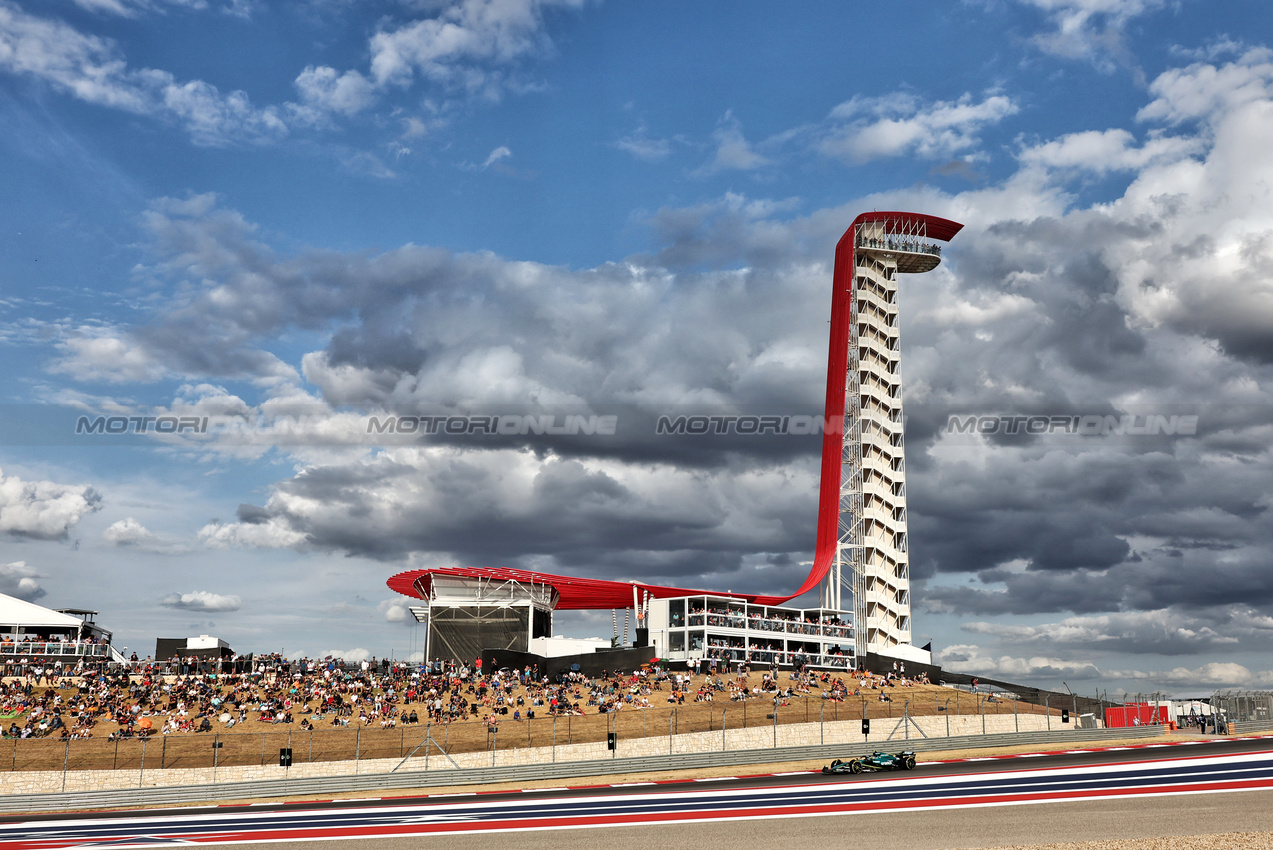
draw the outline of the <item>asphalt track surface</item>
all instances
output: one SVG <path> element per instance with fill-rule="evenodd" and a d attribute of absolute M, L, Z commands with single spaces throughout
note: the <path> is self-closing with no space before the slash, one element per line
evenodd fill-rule
<path fill-rule="evenodd" d="M 917 771 L 830 777 L 807 772 L 703 781 L 295 804 L 39 816 L 0 820 L 0 848 L 149 847 L 206 844 L 250 847 L 284 840 L 299 848 L 336 847 L 334 839 L 375 838 L 377 847 L 489 848 L 515 839 L 518 848 L 637 844 L 644 848 L 704 846 L 795 846 L 803 850 L 821 846 L 978 847 L 1042 841 L 1200 834 L 1238 830 L 1273 830 L 1273 739 L 1238 739 L 1180 745 L 1088 750 L 921 764 Z"/>

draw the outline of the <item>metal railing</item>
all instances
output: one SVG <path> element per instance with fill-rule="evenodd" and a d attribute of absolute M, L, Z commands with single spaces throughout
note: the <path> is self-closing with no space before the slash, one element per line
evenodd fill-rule
<path fill-rule="evenodd" d="M 872 249 L 893 250 L 914 253 L 923 253 L 941 257 L 941 245 L 925 242 L 912 238 L 899 238 L 891 236 L 885 239 L 858 237 L 856 247 Z"/>
<path fill-rule="evenodd" d="M 109 657 L 110 648 L 108 644 L 79 641 L 19 641 L 0 643 L 0 657 L 15 656 L 48 656 Z"/>

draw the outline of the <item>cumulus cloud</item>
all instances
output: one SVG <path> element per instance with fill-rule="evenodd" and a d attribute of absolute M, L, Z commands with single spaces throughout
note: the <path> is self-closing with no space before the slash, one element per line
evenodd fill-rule
<path fill-rule="evenodd" d="M 1099 174 L 1115 171 L 1136 171 L 1152 164 L 1177 161 L 1200 152 L 1204 149 L 1204 141 L 1196 137 L 1176 137 L 1156 135 L 1138 147 L 1131 132 L 1119 128 L 1102 131 L 1087 131 L 1069 134 L 1022 151 L 1018 158 L 1023 164 L 1045 166 L 1050 169 L 1077 169 Z"/>
<path fill-rule="evenodd" d="M 712 159 L 698 170 L 698 174 L 710 174 L 726 171 L 753 171 L 772 164 L 772 160 L 760 154 L 744 136 L 739 122 L 732 112 L 726 113 L 713 133 L 713 140 L 716 146 Z"/>
<path fill-rule="evenodd" d="M 288 131 L 277 107 L 255 108 L 244 91 L 222 93 L 214 86 L 201 80 L 179 81 L 169 72 L 153 69 L 131 69 L 112 41 L 80 32 L 65 22 L 32 15 L 6 1 L 0 4 L 0 70 L 40 80 L 85 102 L 182 122 L 196 144 L 218 145 L 236 141 L 260 141 L 278 138 Z"/>
<path fill-rule="evenodd" d="M 966 622 L 962 628 L 971 633 L 994 636 L 1018 646 L 1030 646 L 1173 655 L 1197 654 L 1235 648 L 1241 641 L 1237 637 L 1220 634 L 1214 626 L 1220 625 L 1213 620 L 1187 616 L 1165 609 L 1151 611 L 1121 612 L 1103 616 L 1067 618 L 1057 622 L 1030 626 L 987 622 Z"/>
<path fill-rule="evenodd" d="M 114 383 L 155 381 L 165 376 L 167 369 L 163 364 L 156 361 L 150 351 L 125 331 L 119 329 L 99 326 L 82 326 L 65 332 L 56 346 L 61 355 L 49 366 L 51 371 L 69 376 L 81 382 L 106 381 Z"/>
<path fill-rule="evenodd" d="M 953 671 L 1015 681 L 1046 679 L 1059 679 L 1063 676 L 1074 679 L 1090 679 L 1099 678 L 1103 675 L 1093 662 L 1049 656 L 1038 656 L 1024 657 L 1008 655 L 996 656 L 988 655 L 978 645 L 954 645 L 941 650 L 936 657 L 942 667 Z"/>
<path fill-rule="evenodd" d="M 103 533 L 104 539 L 117 546 L 164 554 L 179 554 L 188 551 L 190 547 L 184 543 L 167 539 L 153 533 L 132 516 L 111 524 Z"/>
<path fill-rule="evenodd" d="M 1125 27 L 1133 18 L 1164 8 L 1167 0 L 1018 0 L 1043 12 L 1053 29 L 1035 36 L 1032 40 L 1044 52 L 1064 58 L 1085 60 L 1108 72 L 1119 65 L 1130 65 L 1130 59 L 1124 40 Z"/>
<path fill-rule="evenodd" d="M 543 30 L 544 13 L 553 7 L 581 6 L 581 0 L 462 0 L 442 8 L 437 15 L 396 26 L 387 26 L 375 34 L 370 41 L 372 79 L 379 85 L 408 85 L 417 74 L 433 83 L 496 98 L 507 80 L 506 68 L 526 58 L 550 50 L 551 44 Z"/>
<path fill-rule="evenodd" d="M 1018 111 L 1018 107 L 1007 95 L 989 94 L 979 101 L 967 94 L 955 101 L 924 102 L 910 94 L 897 93 L 883 97 L 855 97 L 833 109 L 817 146 L 821 154 L 853 163 L 861 163 L 881 158 L 911 155 L 929 159 L 945 159 L 958 155 L 975 155 L 979 140 L 978 133 L 984 126 L 996 124 Z"/>
<path fill-rule="evenodd" d="M 287 527 L 281 523 L 266 520 L 262 522 L 210 523 L 201 528 L 197 538 L 207 547 L 217 549 L 237 547 L 274 548 L 297 548 L 306 543 L 306 535 Z"/>
<path fill-rule="evenodd" d="M 236 595 L 223 595 L 200 590 L 184 593 L 171 593 L 165 596 L 160 600 L 160 604 L 166 607 L 183 610 L 203 612 L 230 612 L 239 610 L 242 604 L 242 599 Z"/>
<path fill-rule="evenodd" d="M 68 538 L 71 529 L 84 517 L 100 509 L 101 497 L 92 487 L 82 485 L 66 485 L 48 481 L 23 481 L 20 477 L 0 473 L 0 531 L 14 536 L 54 540 Z"/>
<path fill-rule="evenodd" d="M 651 136 L 647 127 L 643 123 L 632 133 L 619 139 L 615 143 L 615 147 L 630 154 L 636 158 L 648 162 L 657 162 L 667 158 L 671 153 L 672 148 L 669 140 Z"/>
<path fill-rule="evenodd" d="M 635 468 L 623 463 L 542 458 L 518 450 L 476 451 L 447 448 L 385 450 L 358 462 L 311 468 L 280 484 L 264 507 L 239 509 L 254 522 L 217 527 L 219 532 L 243 540 L 258 527 L 272 530 L 260 545 L 279 545 L 273 533 L 291 532 L 291 539 L 300 540 L 302 527 L 315 530 L 305 536 L 311 545 L 382 559 L 397 559 L 414 552 L 452 553 L 456 561 L 476 565 L 534 564 L 540 569 L 579 570 L 634 578 L 702 576 L 748 572 L 748 581 L 779 585 L 783 571 L 748 562 L 745 554 L 757 551 L 789 551 L 803 543 L 790 527 L 803 510 L 811 516 L 813 483 L 808 474 L 795 477 L 790 469 L 751 469 L 739 475 L 726 470 L 711 474 L 664 465 Z M 807 521 L 795 527 L 811 535 Z"/>
<path fill-rule="evenodd" d="M 1110 670 L 1107 675 L 1135 681 L 1147 681 L 1156 687 L 1197 687 L 1259 689 L 1266 689 L 1273 684 L 1273 670 L 1253 671 L 1241 664 L 1230 662 L 1210 662 L 1194 668 L 1176 667 L 1161 671 L 1125 670 Z"/>
<path fill-rule="evenodd" d="M 33 602 L 45 596 L 46 592 L 39 582 L 40 575 L 24 561 L 17 561 L 6 564 L 0 564 L 0 592 L 13 597 L 29 602 Z"/>
<path fill-rule="evenodd" d="M 1235 61 L 1219 65 L 1209 62 L 1198 62 L 1183 68 L 1168 69 L 1154 80 L 1149 89 L 1156 98 L 1140 110 L 1137 116 L 1141 121 L 1163 121 L 1170 125 L 1201 119 L 1214 121 L 1249 114 L 1247 108 L 1268 102 L 1270 81 L 1273 77 L 1273 50 L 1263 47 L 1246 49 Z"/>
<path fill-rule="evenodd" d="M 357 71 L 351 70 L 341 73 L 328 66 L 307 66 L 297 78 L 295 84 L 304 105 L 316 111 L 319 116 L 334 112 L 348 116 L 356 114 L 372 104 L 375 93 L 373 84 Z"/>
<path fill-rule="evenodd" d="M 156 536 L 131 516 L 123 520 L 117 521 L 107 528 L 103 535 L 108 541 L 117 545 L 128 546 L 147 543 L 153 540 Z"/>
<path fill-rule="evenodd" d="M 0 71 L 35 79 L 86 102 L 170 121 L 183 126 L 195 144 L 208 146 L 274 142 L 287 137 L 294 128 L 326 127 L 333 116 L 351 117 L 366 110 L 388 89 L 409 87 L 417 75 L 438 91 L 430 106 L 435 111 L 453 95 L 498 100 L 505 91 L 534 89 L 517 72 L 521 61 L 550 53 L 552 44 L 545 31 L 545 15 L 553 7 L 579 7 L 583 0 L 468 0 L 428 10 L 435 13 L 405 22 L 387 20 L 370 39 L 371 66 L 367 74 L 355 69 L 340 70 L 326 65 L 307 65 L 293 81 L 299 100 L 258 107 L 244 90 L 225 92 L 205 80 L 180 80 L 164 69 L 133 68 L 113 40 L 82 32 L 62 20 L 30 14 L 8 0 L 0 3 Z M 131 18 L 173 5 L 206 8 L 206 0 L 75 0 L 82 7 L 99 13 Z M 228 0 L 222 11 L 247 18 L 252 10 L 252 0 Z"/>
<path fill-rule="evenodd" d="M 383 614 L 385 622 L 394 623 L 401 623 L 413 625 L 417 622 L 414 617 L 408 609 L 409 601 L 403 597 L 398 597 L 393 599 L 383 600 L 378 605 L 378 611 Z"/>

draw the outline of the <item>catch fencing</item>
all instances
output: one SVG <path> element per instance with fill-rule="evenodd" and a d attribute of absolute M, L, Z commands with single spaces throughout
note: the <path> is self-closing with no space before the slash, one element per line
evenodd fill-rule
<path fill-rule="evenodd" d="M 428 771 L 391 772 L 354 776 L 270 779 L 257 781 L 63 794 L 17 794 L 0 797 L 0 812 L 12 813 L 121 807 L 153 807 L 204 802 L 395 789 L 415 789 L 620 775 L 642 772 L 771 764 L 843 757 L 875 748 L 899 750 L 905 747 L 935 752 L 1022 745 L 1067 745 L 1160 736 L 1161 728 L 1141 727 L 1132 729 L 1085 729 L 923 738 L 869 745 L 816 745 L 662 755 L 487 768 L 443 769 Z"/>
<path fill-rule="evenodd" d="M 828 723 L 866 718 L 893 719 L 904 716 L 977 717 L 984 733 L 988 716 L 1048 715 L 1048 724 L 1059 724 L 1060 707 L 1047 708 L 987 694 L 917 692 L 908 699 L 880 701 L 877 693 L 836 701 L 814 697 L 786 699 L 776 705 L 771 698 L 686 704 L 675 707 L 632 709 L 606 714 L 540 716 L 515 721 L 504 715 L 494 727 L 478 720 L 440 724 L 401 724 L 391 728 L 360 724 L 355 718 L 349 727 L 331 727 L 329 715 L 311 717 L 318 728 L 304 730 L 297 725 L 247 721 L 230 731 L 164 734 L 118 739 L 13 738 L 0 741 L 0 771 L 63 770 L 139 770 L 260 766 L 277 763 L 280 750 L 290 750 L 293 764 L 402 758 L 422 750 L 425 740 L 433 740 L 437 753 L 510 752 L 514 750 L 603 742 L 611 732 L 623 740 L 671 737 L 692 732 L 719 732 L 803 723 Z"/>

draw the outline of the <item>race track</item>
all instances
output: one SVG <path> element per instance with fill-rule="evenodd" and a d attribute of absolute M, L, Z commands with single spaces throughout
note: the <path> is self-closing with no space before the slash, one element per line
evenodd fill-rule
<path fill-rule="evenodd" d="M 990 760 L 922 764 L 917 771 L 842 777 L 801 774 L 654 785 L 457 796 L 285 806 L 265 806 L 11 819 L 0 825 L 0 847 L 17 850 L 92 846 L 147 847 L 206 844 L 255 846 L 265 842 L 296 841 L 315 848 L 340 839 L 377 838 L 377 846 L 440 846 L 467 847 L 466 834 L 489 845 L 495 831 L 519 831 L 518 846 L 576 846 L 602 838 L 594 829 L 606 827 L 604 841 L 624 840 L 631 829 L 641 834 L 643 846 L 686 846 L 690 834 L 717 846 L 726 834 L 753 846 L 759 836 L 781 835 L 786 846 L 798 834 L 802 849 L 842 842 L 845 834 L 900 833 L 905 847 L 972 847 L 1008 843 L 1050 832 L 1041 825 L 1053 818 L 1066 841 L 1107 818 L 1094 837 L 1108 837 L 1118 828 L 1192 829 L 1198 832 L 1273 828 L 1267 817 L 1273 795 L 1273 744 L 1261 739 L 1182 747 L 1136 748 Z M 1210 811 L 1217 826 L 1202 828 Z"/>

